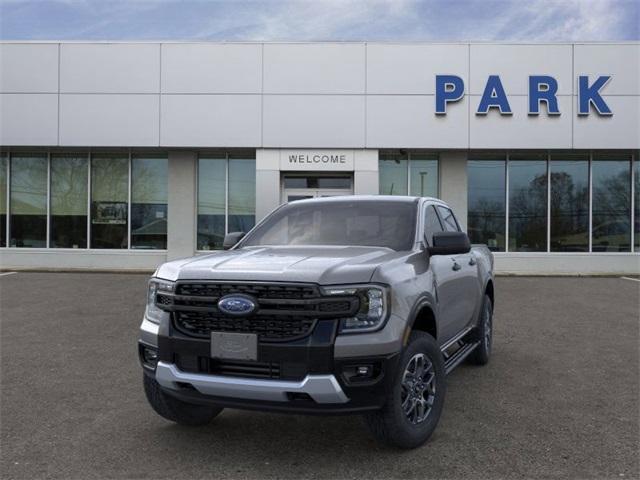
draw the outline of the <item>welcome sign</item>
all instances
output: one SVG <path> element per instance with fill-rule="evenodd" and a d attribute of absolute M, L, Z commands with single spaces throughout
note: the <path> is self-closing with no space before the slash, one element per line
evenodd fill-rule
<path fill-rule="evenodd" d="M 298 170 L 303 171 L 354 171 L 354 150 L 327 150 L 323 149 L 317 150 L 308 150 L 280 150 L 280 170 L 294 171 Z"/>

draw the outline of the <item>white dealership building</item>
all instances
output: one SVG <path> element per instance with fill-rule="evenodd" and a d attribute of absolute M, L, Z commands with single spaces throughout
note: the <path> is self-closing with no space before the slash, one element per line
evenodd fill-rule
<path fill-rule="evenodd" d="M 226 232 L 247 230 L 281 203 L 307 197 L 350 194 L 434 195 L 450 203 L 474 243 L 486 243 L 495 252 L 497 271 L 510 273 L 635 274 L 640 273 L 640 159 L 640 43 L 510 44 L 478 43 L 150 43 L 0 42 L 0 256 L 2 269 L 152 269 L 164 261 L 218 249 Z"/>

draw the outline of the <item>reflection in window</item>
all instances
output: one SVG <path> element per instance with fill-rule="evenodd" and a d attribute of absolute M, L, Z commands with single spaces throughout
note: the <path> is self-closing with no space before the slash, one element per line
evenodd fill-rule
<path fill-rule="evenodd" d="M 225 200 L 226 158 L 222 158 L 200 158 L 198 165 L 198 203 L 197 248 L 200 250 L 221 249 L 225 233 Z"/>
<path fill-rule="evenodd" d="M 407 195 L 408 177 L 408 158 L 406 154 L 391 152 L 380 153 L 379 166 L 379 191 L 381 195 Z"/>
<path fill-rule="evenodd" d="M 526 154 L 524 155 L 513 155 L 509 164 L 509 251 L 547 251 L 547 168 L 546 155 Z"/>
<path fill-rule="evenodd" d="M 457 221 L 453 213 L 450 209 L 438 205 L 437 209 L 439 214 L 442 221 L 442 224 L 446 232 L 456 232 L 460 231 Z"/>
<path fill-rule="evenodd" d="M 7 247 L 6 238 L 7 233 L 6 229 L 7 209 L 7 179 L 8 157 L 4 154 L 0 154 L 0 247 Z"/>
<path fill-rule="evenodd" d="M 589 249 L 588 231 L 589 215 L 588 156 L 580 154 L 569 154 L 552 156 L 550 166 L 551 189 L 550 194 L 551 203 L 550 208 L 550 227 L 551 251 L 561 251 L 565 252 L 580 251 L 585 252 Z"/>
<path fill-rule="evenodd" d="M 255 194 L 256 190 L 255 185 L 256 179 L 255 160 L 251 160 L 236 158 L 230 158 L 228 166 L 229 170 L 228 203 L 228 232 L 235 232 L 240 231 L 247 232 L 255 225 L 255 209 L 256 199 Z"/>
<path fill-rule="evenodd" d="M 12 155 L 11 162 L 10 237 L 10 246 L 15 247 L 46 247 L 47 211 L 47 157 L 43 155 L 22 155 Z"/>
<path fill-rule="evenodd" d="M 87 200 L 88 178 L 88 161 L 86 155 L 54 155 L 51 159 L 51 167 L 50 246 L 54 248 L 87 248 Z"/>
<path fill-rule="evenodd" d="M 432 155 L 416 154 L 412 153 L 410 156 L 410 169 L 409 173 L 410 179 L 410 195 L 423 197 L 427 196 L 432 197 L 437 197 L 438 189 L 438 161 L 436 157 Z"/>
<path fill-rule="evenodd" d="M 167 213 L 168 191 L 168 161 L 166 157 L 155 156 L 151 157 L 132 157 L 131 172 L 131 248 L 148 249 L 167 249 Z"/>
<path fill-rule="evenodd" d="M 493 251 L 505 251 L 505 221 L 506 211 L 505 160 L 486 159 L 485 160 L 469 160 L 467 165 L 468 181 L 468 234 L 472 243 L 479 243 L 486 244 Z"/>
<path fill-rule="evenodd" d="M 127 248 L 128 192 L 129 157 L 112 155 L 94 155 L 91 160 L 91 248 L 120 249 Z"/>
<path fill-rule="evenodd" d="M 630 251 L 630 208 L 631 204 L 630 165 L 629 155 L 595 155 L 592 164 L 592 189 L 593 193 L 592 212 L 592 248 L 593 252 L 612 251 Z"/>
<path fill-rule="evenodd" d="M 635 210 L 634 217 L 634 242 L 635 246 L 634 251 L 636 252 L 640 252 L 640 158 L 637 158 L 640 152 L 636 152 L 634 164 L 634 206 Z"/>

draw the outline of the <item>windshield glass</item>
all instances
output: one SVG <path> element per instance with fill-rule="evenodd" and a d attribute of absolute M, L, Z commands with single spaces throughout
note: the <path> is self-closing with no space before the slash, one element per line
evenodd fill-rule
<path fill-rule="evenodd" d="M 281 208 L 260 225 L 242 241 L 241 246 L 280 245 L 323 245 L 374 246 L 387 247 L 397 251 L 410 250 L 414 241 L 417 203 L 411 202 L 365 200 L 346 200 L 344 201 L 312 202 L 293 202 Z"/>

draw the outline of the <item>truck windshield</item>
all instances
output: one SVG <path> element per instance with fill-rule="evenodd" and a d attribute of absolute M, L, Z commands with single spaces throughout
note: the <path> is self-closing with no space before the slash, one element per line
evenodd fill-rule
<path fill-rule="evenodd" d="M 397 251 L 410 250 L 414 242 L 417 202 L 365 200 L 346 200 L 344 201 L 309 202 L 293 202 L 279 209 L 242 241 L 241 246 L 282 245 L 330 245 L 387 247 Z"/>

